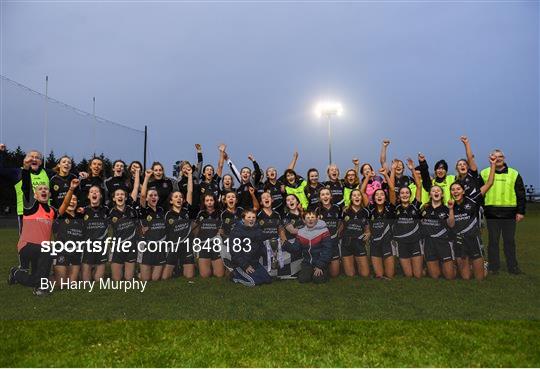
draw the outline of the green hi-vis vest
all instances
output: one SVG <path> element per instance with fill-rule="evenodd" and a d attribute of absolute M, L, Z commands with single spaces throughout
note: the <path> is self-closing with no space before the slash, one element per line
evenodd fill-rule
<path fill-rule="evenodd" d="M 436 182 L 434 178 L 432 181 L 432 186 L 437 185 L 442 188 L 443 192 L 443 202 L 446 206 L 451 198 L 451 192 L 450 190 L 451 186 L 455 181 L 455 176 L 453 175 L 447 175 L 444 181 L 442 182 Z M 428 195 L 428 200 L 429 198 L 429 193 Z"/>
<path fill-rule="evenodd" d="M 343 194 L 344 206 L 347 207 L 350 205 L 351 201 L 351 194 L 354 189 L 358 189 L 360 187 L 358 186 L 351 188 L 344 186 L 343 189 Z"/>
<path fill-rule="evenodd" d="M 22 189 L 22 178 L 14 185 L 16 193 L 17 205 L 17 215 L 23 215 L 24 205 L 24 197 Z M 46 171 L 43 169 L 37 174 L 30 173 L 32 185 L 33 189 L 38 185 L 45 185 L 49 186 L 49 179 Z"/>
<path fill-rule="evenodd" d="M 435 179 L 432 179 L 432 186 L 436 185 L 442 188 L 443 192 L 443 203 L 447 206 L 449 199 L 451 199 L 451 193 L 450 189 L 451 185 L 455 182 L 455 175 L 446 175 L 444 182 L 436 182 Z M 421 200 L 422 204 L 426 204 L 430 202 L 430 197 L 429 193 L 422 186 L 422 191 Z M 413 182 L 409 186 L 411 193 L 411 202 L 415 198 L 416 190 L 416 186 Z"/>
<path fill-rule="evenodd" d="M 515 183 L 519 174 L 515 169 L 509 167 L 507 173 L 495 173 L 493 185 L 486 193 L 484 199 L 486 206 L 511 207 L 517 206 L 517 200 L 515 190 Z M 481 171 L 481 176 L 486 183 L 490 173 L 490 168 L 487 168 Z"/>
<path fill-rule="evenodd" d="M 424 204 L 428 203 L 429 201 L 429 194 L 422 186 L 421 193 L 421 203 Z M 416 198 L 416 187 L 415 183 L 412 183 L 408 186 L 411 192 L 410 200 L 411 204 Z"/>
<path fill-rule="evenodd" d="M 308 206 L 309 202 L 306 195 L 304 190 L 307 185 L 307 181 L 303 180 L 299 186 L 295 188 L 287 186 L 285 186 L 285 188 L 287 195 L 292 194 L 296 195 L 296 196 L 299 200 L 303 209 L 306 210 Z"/>

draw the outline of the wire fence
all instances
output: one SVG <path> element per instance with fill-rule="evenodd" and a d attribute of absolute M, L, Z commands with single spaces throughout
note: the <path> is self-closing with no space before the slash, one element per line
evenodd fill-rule
<path fill-rule="evenodd" d="M 6 77 L 0 75 L 0 142 L 4 143 L 12 149 L 20 145 L 25 152 L 32 149 L 43 151 L 45 156 L 53 149 L 56 157 L 66 154 L 71 156 L 76 160 L 103 153 L 110 158 L 120 158 L 126 161 L 143 160 L 144 140 L 144 131 L 133 128 L 95 115 L 77 108 L 45 95 Z"/>

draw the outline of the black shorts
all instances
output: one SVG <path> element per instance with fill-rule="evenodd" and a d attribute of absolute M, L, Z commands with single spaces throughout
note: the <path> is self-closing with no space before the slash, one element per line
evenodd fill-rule
<path fill-rule="evenodd" d="M 339 250 L 341 241 L 336 237 L 331 239 L 332 243 L 332 261 L 337 260 L 339 260 L 340 256 L 340 252 Z"/>
<path fill-rule="evenodd" d="M 190 243 L 186 242 L 183 242 L 175 244 L 175 248 L 168 250 L 166 257 L 166 265 L 172 265 L 177 266 L 175 265 L 193 264 L 195 263 L 194 258 L 194 253 L 190 247 Z"/>
<path fill-rule="evenodd" d="M 216 260 L 221 259 L 221 252 L 222 242 L 219 243 L 219 247 L 215 247 L 215 237 L 208 239 L 201 239 L 200 250 L 194 243 L 192 248 L 198 252 L 198 258 Z"/>
<path fill-rule="evenodd" d="M 447 261 L 454 260 L 455 256 L 452 243 L 449 240 L 430 238 L 429 237 L 424 240 L 424 253 L 426 261 L 441 261 L 445 262 Z"/>
<path fill-rule="evenodd" d="M 195 263 L 194 258 L 194 254 L 192 253 L 189 254 L 185 253 L 182 254 L 178 252 L 174 253 L 175 252 L 171 252 L 167 254 L 166 259 L 166 264 L 169 265 L 174 265 L 174 266 L 178 265 L 193 264 Z"/>
<path fill-rule="evenodd" d="M 472 260 L 478 259 L 483 257 L 483 248 L 481 240 L 479 236 L 470 236 L 468 237 L 456 236 L 454 244 L 454 248 L 456 257 L 465 258 L 467 257 Z"/>
<path fill-rule="evenodd" d="M 363 256 L 367 256 L 367 252 L 366 250 L 365 243 L 362 239 L 358 238 L 348 237 L 343 237 L 341 244 L 341 253 L 342 257 L 352 256 L 359 257 Z"/>
<path fill-rule="evenodd" d="M 422 256 L 422 252 L 421 247 L 420 240 L 410 242 L 399 240 L 394 240 L 397 244 L 398 254 L 399 259 L 406 259 L 418 256 Z"/>
<path fill-rule="evenodd" d="M 463 252 L 463 247 L 458 247 L 456 244 L 456 239 L 454 235 L 451 240 L 453 247 L 455 259 L 461 258 L 464 257 Z"/>
<path fill-rule="evenodd" d="M 141 254 L 140 264 L 146 265 L 157 266 L 164 265 L 166 261 L 166 253 L 162 252 L 154 251 L 146 251 L 142 253 Z"/>
<path fill-rule="evenodd" d="M 370 257 L 376 257 L 385 258 L 393 256 L 392 243 L 392 238 L 387 236 L 377 241 L 371 241 L 370 246 Z"/>
<path fill-rule="evenodd" d="M 135 247 L 134 247 L 128 251 L 114 251 L 111 256 L 111 263 L 123 264 L 126 263 L 135 263 L 137 260 L 137 251 Z"/>
<path fill-rule="evenodd" d="M 108 261 L 108 257 L 107 253 L 103 255 L 103 252 L 86 252 L 86 250 L 83 254 L 82 263 L 84 264 L 95 265 L 99 265 L 104 264 Z"/>
<path fill-rule="evenodd" d="M 206 259 L 217 260 L 221 258 L 221 256 L 220 252 L 215 251 L 211 249 L 210 250 L 206 249 L 201 249 L 201 250 L 198 255 L 199 259 Z"/>
<path fill-rule="evenodd" d="M 22 247 L 19 251 L 19 268 L 25 270 L 30 270 L 31 266 L 33 271 L 37 267 L 37 263 L 42 253 L 40 244 L 27 243 L 26 245 Z"/>
<path fill-rule="evenodd" d="M 120 246 L 116 244 L 112 252 L 110 259 L 111 263 L 123 264 L 126 263 L 133 263 L 137 262 L 138 248 L 138 240 L 130 240 L 131 244 L 128 250 L 124 251 L 124 249 L 117 246 Z"/>
<path fill-rule="evenodd" d="M 54 262 L 54 266 L 72 266 L 81 265 L 82 261 L 82 256 L 83 256 L 82 252 L 73 252 L 65 253 L 66 252 L 56 255 Z"/>

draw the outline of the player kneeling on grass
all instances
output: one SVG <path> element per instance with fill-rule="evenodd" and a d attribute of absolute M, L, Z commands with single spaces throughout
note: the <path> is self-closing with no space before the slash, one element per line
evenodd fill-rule
<path fill-rule="evenodd" d="M 285 250 L 292 253 L 302 253 L 303 259 L 298 279 L 300 283 L 314 282 L 315 283 L 324 283 L 328 281 L 328 266 L 332 258 L 332 242 L 330 233 L 324 221 L 318 219 L 317 214 L 312 211 L 307 211 L 303 216 L 305 227 L 298 230 L 294 243 L 286 242 L 284 246 Z"/>
<path fill-rule="evenodd" d="M 254 210 L 249 209 L 242 212 L 242 220 L 235 225 L 229 236 L 231 256 L 233 267 L 233 281 L 248 286 L 254 286 L 273 282 L 267 271 L 258 260 L 266 254 L 266 248 L 263 242 L 264 238 L 261 228 L 256 223 L 256 214 Z"/>
<path fill-rule="evenodd" d="M 102 194 L 99 186 L 92 186 L 89 190 L 88 198 L 89 204 L 84 208 L 83 227 L 84 238 L 93 242 L 99 242 L 103 245 L 108 236 L 109 222 L 108 215 L 110 211 L 107 207 L 102 205 Z M 105 277 L 106 264 L 108 260 L 108 254 L 107 250 L 99 250 L 97 251 L 84 249 L 82 263 L 82 278 L 85 282 L 93 280 L 98 281 Z"/>
<path fill-rule="evenodd" d="M 161 279 L 162 272 L 166 261 L 166 246 L 164 242 L 166 237 L 165 211 L 158 205 L 160 201 L 158 191 L 154 188 L 148 189 L 148 183 L 150 178 L 153 174 L 153 170 L 146 170 L 143 184 L 141 189 L 140 202 L 140 206 L 138 214 L 141 222 L 142 228 L 144 250 L 138 249 L 139 253 L 140 279 L 144 281 L 156 281 Z"/>
<path fill-rule="evenodd" d="M 442 266 L 442 273 L 446 279 L 450 280 L 455 278 L 454 260 L 455 260 L 453 245 L 450 241 L 450 228 L 454 227 L 455 221 L 453 208 L 454 204 L 453 200 L 448 201 L 448 207 L 443 204 L 443 190 L 439 185 L 433 185 L 430 191 L 430 202 L 423 208 L 422 213 L 421 225 L 424 238 L 424 252 L 427 265 L 428 273 L 433 279 L 438 279 L 441 274 L 441 264 Z"/>
<path fill-rule="evenodd" d="M 73 193 L 69 205 L 64 214 L 58 216 L 53 225 L 53 231 L 55 235 L 55 240 L 63 243 L 68 248 L 69 241 L 76 242 L 83 240 L 83 216 L 81 212 L 77 212 L 77 197 Z M 57 255 L 54 261 L 54 274 L 58 285 L 62 286 L 62 281 L 77 281 L 78 279 L 83 255 L 81 251 L 65 249 Z"/>
<path fill-rule="evenodd" d="M 23 222 L 24 226 L 17 245 L 19 254 L 20 266 L 11 268 L 8 279 L 8 284 L 21 284 L 25 286 L 34 287 L 34 295 L 43 296 L 48 293 L 48 289 L 39 289 L 41 280 L 48 278 L 53 260 L 50 252 L 43 251 L 42 242 L 51 240 L 52 226 L 54 221 L 59 215 L 63 215 L 69 207 L 74 190 L 79 187 L 79 179 L 73 179 L 61 205 L 58 210 L 48 205 L 50 197 L 50 192 L 47 184 L 38 184 L 34 187 L 32 186 L 30 169 L 31 157 L 24 160 L 22 172 L 22 188 L 24 205 Z"/>

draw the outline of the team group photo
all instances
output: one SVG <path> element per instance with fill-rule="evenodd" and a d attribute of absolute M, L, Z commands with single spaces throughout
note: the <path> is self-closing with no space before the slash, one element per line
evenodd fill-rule
<path fill-rule="evenodd" d="M 8 283 L 33 287 L 35 295 L 42 296 L 51 291 L 41 288 L 43 279 L 54 278 L 59 285 L 102 279 L 157 281 L 174 277 L 228 277 L 234 282 L 250 286 L 271 283 L 273 278 L 298 278 L 299 282 L 321 283 L 340 275 L 393 279 L 398 268 L 404 277 L 457 278 L 482 280 L 490 273 L 498 273 L 500 268 L 499 243 L 501 234 L 508 273 L 519 274 L 515 241 L 516 224 L 525 217 L 526 197 L 523 181 L 517 170 L 508 166 L 502 150 L 496 149 L 486 156 L 489 167 L 479 170 L 468 138 L 461 135 L 465 158 L 457 161 L 454 168 L 456 174 L 451 174 L 444 158 L 435 163 L 432 178 L 425 155 L 419 153 L 416 163 L 412 158 L 387 160 L 388 139 L 381 143 L 379 170 L 354 158 L 342 175 L 337 165 L 330 163 L 322 175 L 313 167 L 303 176 L 294 171 L 300 156 L 296 151 L 287 169 L 278 172 L 274 165 L 262 170 L 254 155 L 247 156 L 254 166 L 238 169 L 227 153 L 225 144 L 219 145 L 219 162 L 215 165 L 205 163 L 201 145 L 196 144 L 197 162 L 179 161 L 179 178 L 166 177 L 163 165 L 156 161 L 146 170 L 140 162 L 112 161 L 112 174 L 106 175 L 102 158 L 91 158 L 86 172 L 74 173 L 70 156 L 61 156 L 53 170 L 43 169 L 43 155 L 35 150 L 27 154 L 21 168 L 4 168 L 6 145 L 0 145 L 4 172 L 15 174 L 20 239 L 18 243 L 19 265 L 10 269 Z M 104 241 L 109 236 L 129 245 L 111 250 L 88 247 L 95 241 Z M 481 230 L 483 218 L 488 228 L 488 255 L 485 259 Z M 53 253 L 45 243 L 53 238 L 64 243 Z"/>
<path fill-rule="evenodd" d="M 0 316 L 0 367 L 221 367 L 311 367 L 540 367 L 537 344 L 540 331 L 540 10 L 538 1 L 393 1 L 296 1 L 4 1 L 0 1 Z"/>

